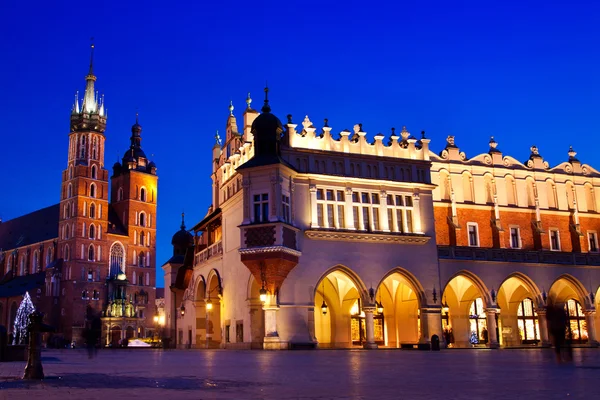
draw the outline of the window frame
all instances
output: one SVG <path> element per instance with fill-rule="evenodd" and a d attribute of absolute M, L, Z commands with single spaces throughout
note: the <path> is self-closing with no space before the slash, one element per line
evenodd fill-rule
<path fill-rule="evenodd" d="M 467 225 L 467 238 L 468 246 L 471 247 L 481 247 L 480 239 L 479 234 L 479 230 L 478 223 L 476 222 L 467 222 L 466 227 Z M 471 226 L 475 228 L 475 234 L 476 244 L 471 244 L 471 234 L 470 230 Z"/>
<path fill-rule="evenodd" d="M 258 192 L 252 193 L 252 210 L 251 208 L 252 216 L 252 223 L 258 224 L 259 223 L 268 223 L 269 221 L 270 200 L 269 197 L 270 197 L 268 192 L 262 192 Z M 256 208 L 258 204 L 259 215 L 257 217 Z M 258 201 L 256 198 L 258 195 Z M 266 215 L 264 214 L 266 210 Z"/>
<path fill-rule="evenodd" d="M 561 251 L 560 232 L 558 228 L 548 228 L 549 236 L 550 251 Z M 553 231 L 554 232 L 556 233 L 557 248 L 554 248 L 552 236 Z"/>
<path fill-rule="evenodd" d="M 515 249 L 522 249 L 522 239 L 520 230 L 520 226 L 516 225 L 509 225 L 509 236 L 510 248 Z M 517 236 L 518 246 L 514 246 L 513 243 L 513 237 L 512 232 L 513 234 L 513 229 L 517 231 Z"/>
<path fill-rule="evenodd" d="M 588 251 L 592 253 L 598 253 L 599 251 L 598 240 L 598 236 L 597 231 L 593 230 L 588 230 L 587 232 L 588 246 Z M 593 237 L 594 239 L 594 249 L 592 249 L 590 238 Z"/>

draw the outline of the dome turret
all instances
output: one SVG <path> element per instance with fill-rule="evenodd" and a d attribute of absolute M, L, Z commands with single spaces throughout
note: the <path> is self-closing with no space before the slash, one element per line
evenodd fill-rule
<path fill-rule="evenodd" d="M 184 213 L 182 213 L 182 222 L 179 230 L 173 235 L 171 243 L 173 245 L 174 255 L 180 254 L 184 256 L 186 249 L 194 245 L 194 237 L 190 232 L 186 230 L 184 219 Z"/>

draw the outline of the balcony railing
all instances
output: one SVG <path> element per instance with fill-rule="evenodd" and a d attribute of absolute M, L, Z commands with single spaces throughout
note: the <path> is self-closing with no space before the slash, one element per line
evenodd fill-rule
<path fill-rule="evenodd" d="M 600 253 L 580 253 L 540 250 L 526 250 L 512 249 L 490 248 L 467 247 L 451 246 L 438 246 L 438 255 L 440 259 L 451 259 L 464 260 L 487 261 L 529 263 L 558 264 L 567 265 L 600 265 Z"/>
<path fill-rule="evenodd" d="M 222 241 L 218 241 L 210 246 L 195 254 L 194 265 L 197 265 L 201 263 L 205 262 L 209 259 L 218 255 L 222 255 L 223 252 Z"/>

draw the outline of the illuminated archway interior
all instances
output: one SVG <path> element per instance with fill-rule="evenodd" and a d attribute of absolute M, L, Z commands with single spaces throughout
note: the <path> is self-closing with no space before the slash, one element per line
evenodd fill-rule
<path fill-rule="evenodd" d="M 214 274 L 210 279 L 206 296 L 205 309 L 206 307 L 206 334 L 208 346 L 210 348 L 219 348 L 222 340 L 221 333 L 221 295 L 219 278 Z"/>
<path fill-rule="evenodd" d="M 501 310 L 499 325 L 499 335 L 500 344 L 506 346 L 535 345 L 540 344 L 541 336 L 539 323 L 539 319 L 536 308 L 537 306 L 535 301 L 536 295 L 524 281 L 517 277 L 509 277 L 502 285 L 498 291 L 497 298 L 497 303 Z"/>
<path fill-rule="evenodd" d="M 196 288 L 194 304 L 196 320 L 195 339 L 196 346 L 201 348 L 206 346 L 206 311 L 204 297 L 206 292 L 205 287 L 204 281 L 201 279 Z"/>
<path fill-rule="evenodd" d="M 346 348 L 361 344 L 360 320 L 357 328 L 355 320 L 362 315 L 361 310 L 362 306 L 359 291 L 352 279 L 344 271 L 336 270 L 327 275 L 318 285 L 315 296 L 315 334 L 319 347 L 324 348 L 334 347 L 339 348 Z"/>
<path fill-rule="evenodd" d="M 446 340 L 450 342 L 452 347 L 469 347 L 475 345 L 485 345 L 485 336 L 490 334 L 487 331 L 487 322 L 485 318 L 483 295 L 477 286 L 468 278 L 462 275 L 458 275 L 447 284 L 442 297 L 442 323 Z"/>
<path fill-rule="evenodd" d="M 548 294 L 548 303 L 560 307 L 564 307 L 568 315 L 566 337 L 576 343 L 586 343 L 588 340 L 588 330 L 586 318 L 584 314 L 585 302 L 574 283 L 564 278 L 555 281 Z"/>
<path fill-rule="evenodd" d="M 404 276 L 399 273 L 393 273 L 384 280 L 378 289 L 375 301 L 383 307 L 378 307 L 375 316 L 380 316 L 380 319 L 375 319 L 375 333 L 376 341 L 378 340 L 390 347 L 399 347 L 404 344 L 415 344 L 419 342 L 421 334 L 420 315 L 420 306 L 418 297 L 413 286 Z M 378 331 L 381 329 L 381 334 L 378 338 Z M 381 328 L 377 324 L 381 324 Z"/>

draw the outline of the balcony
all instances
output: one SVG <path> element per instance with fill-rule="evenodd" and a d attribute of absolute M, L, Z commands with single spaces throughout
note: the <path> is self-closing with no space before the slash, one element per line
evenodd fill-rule
<path fill-rule="evenodd" d="M 512 249 L 490 248 L 468 247 L 442 246 L 438 246 L 438 255 L 440 259 L 451 259 L 464 260 L 485 261 L 506 262 L 529 263 L 555 264 L 568 265 L 600 265 L 600 254 L 596 253 L 581 253 L 565 252 L 542 250 L 524 250 Z"/>
<path fill-rule="evenodd" d="M 219 256 L 223 254 L 223 250 L 222 241 L 218 241 L 197 253 L 195 254 L 194 259 L 194 264 L 195 266 L 205 262 L 210 259 L 214 257 Z"/>

